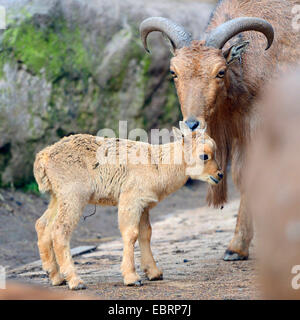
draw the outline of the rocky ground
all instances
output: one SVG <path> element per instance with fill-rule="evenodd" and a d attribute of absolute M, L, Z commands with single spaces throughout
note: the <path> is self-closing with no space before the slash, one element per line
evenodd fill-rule
<path fill-rule="evenodd" d="M 138 288 L 123 286 L 120 268 L 122 253 L 122 243 L 117 227 L 117 219 L 114 213 L 115 209 L 99 208 L 96 214 L 85 221 L 81 221 L 73 237 L 72 247 L 80 245 L 97 245 L 96 250 L 74 258 L 79 273 L 88 286 L 87 290 L 75 293 L 75 295 L 91 295 L 101 299 L 254 299 L 260 297 L 255 279 L 256 275 L 253 247 L 250 260 L 239 262 L 225 262 L 221 259 L 224 251 L 233 234 L 239 201 L 231 183 L 231 201 L 221 210 L 204 207 L 205 184 L 193 184 L 183 188 L 152 210 L 153 232 L 152 247 L 157 264 L 164 270 L 164 281 L 150 282 L 143 276 L 143 286 Z M 8 268 L 9 279 L 40 285 L 50 289 L 48 280 L 39 263 L 20 265 L 20 263 L 37 260 L 36 239 L 27 238 L 29 233 L 34 238 L 33 221 L 36 217 L 32 215 L 31 222 L 25 223 L 22 242 L 21 237 L 21 221 L 19 231 L 8 232 L 19 227 L 15 224 L 9 223 L 4 236 L 3 222 L 0 224 L 2 241 L 6 239 L 0 250 L 0 258 L 11 264 Z M 136 261 L 138 268 L 138 272 L 142 275 L 139 265 L 140 250 L 136 245 Z M 61 292 L 67 292 L 67 286 L 51 289 Z M 5 203 L 14 210 L 12 215 L 20 213 L 22 209 L 16 212 L 14 205 Z M 12 216 L 11 222 L 20 221 L 17 217 Z M 26 203 L 18 206 L 28 208 L 30 204 Z M 19 241 L 8 241 L 14 237 L 20 238 Z M 40 199 L 42 207 L 46 201 Z M 90 213 L 91 208 L 87 208 L 86 214 Z"/>

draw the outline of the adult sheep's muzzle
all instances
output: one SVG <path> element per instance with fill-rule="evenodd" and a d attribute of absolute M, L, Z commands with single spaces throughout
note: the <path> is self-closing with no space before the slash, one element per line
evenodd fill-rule
<path fill-rule="evenodd" d="M 206 122 L 204 120 L 200 120 L 193 116 L 189 116 L 185 121 L 185 123 L 187 126 L 191 131 L 200 130 L 206 131 Z"/>
<path fill-rule="evenodd" d="M 186 124 L 190 129 L 192 131 L 196 130 L 200 125 L 200 122 L 196 119 L 193 117 L 189 117 L 185 122 Z"/>

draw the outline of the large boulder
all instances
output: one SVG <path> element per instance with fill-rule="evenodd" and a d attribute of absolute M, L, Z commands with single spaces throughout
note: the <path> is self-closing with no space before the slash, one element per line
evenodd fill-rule
<path fill-rule="evenodd" d="M 50 0 L 0 0 L 0 4 L 7 8 L 8 28 L 1 33 L 0 44 L 0 186 L 12 184 L 20 187 L 32 179 L 32 165 L 36 151 L 70 133 L 87 133 L 96 134 L 99 129 L 106 127 L 113 128 L 118 134 L 118 120 L 128 120 L 128 128 L 141 127 L 148 130 L 154 127 L 169 127 L 180 119 L 180 111 L 174 87 L 168 73 L 170 54 L 161 34 L 151 35 L 150 45 L 152 54 L 148 54 L 144 51 L 139 37 L 138 26 L 143 19 L 152 16 L 165 16 L 183 25 L 196 37 L 200 37 L 214 5 L 197 1 L 153 0 L 140 1 L 128 0 L 66 0 L 62 1 Z"/>

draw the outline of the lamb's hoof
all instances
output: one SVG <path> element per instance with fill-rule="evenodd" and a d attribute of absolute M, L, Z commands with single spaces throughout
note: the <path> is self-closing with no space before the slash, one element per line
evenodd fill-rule
<path fill-rule="evenodd" d="M 231 250 L 227 249 L 225 252 L 223 259 L 225 261 L 233 261 L 246 260 L 248 259 L 248 255 L 245 256 Z"/>
<path fill-rule="evenodd" d="M 83 283 L 79 283 L 79 284 L 69 289 L 74 290 L 83 290 L 87 289 L 86 285 Z"/>
<path fill-rule="evenodd" d="M 126 285 L 128 286 L 132 286 L 139 287 L 143 285 L 141 280 L 137 280 L 139 281 L 135 281 L 134 283 L 130 283 Z"/>
<path fill-rule="evenodd" d="M 151 281 L 156 281 L 163 280 L 163 275 L 159 275 L 159 276 L 151 278 L 147 278 Z"/>
<path fill-rule="evenodd" d="M 54 275 L 47 271 L 45 271 L 49 280 L 53 287 L 54 286 L 59 286 L 66 285 L 67 283 L 65 279 L 58 273 L 55 273 Z"/>
<path fill-rule="evenodd" d="M 154 276 L 147 275 L 148 280 L 151 281 L 156 281 L 163 280 L 163 275 L 161 272 L 156 275 L 152 275 Z"/>
<path fill-rule="evenodd" d="M 62 281 L 58 282 L 52 282 L 52 285 L 55 286 L 63 286 L 67 284 L 67 282 L 64 278 Z"/>
<path fill-rule="evenodd" d="M 67 283 L 65 279 L 58 273 L 54 275 L 55 276 L 50 277 L 52 285 L 55 286 L 59 286 L 66 285 Z"/>

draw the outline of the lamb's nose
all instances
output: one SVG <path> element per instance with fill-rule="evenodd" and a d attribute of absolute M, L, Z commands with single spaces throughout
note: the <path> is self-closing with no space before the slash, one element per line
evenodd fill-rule
<path fill-rule="evenodd" d="M 190 117 L 192 118 L 189 118 L 185 121 L 187 125 L 191 130 L 192 131 L 193 131 L 198 127 L 200 122 L 194 118 Z"/>
<path fill-rule="evenodd" d="M 223 178 L 223 174 L 222 173 L 218 173 L 218 176 L 221 180 Z"/>

